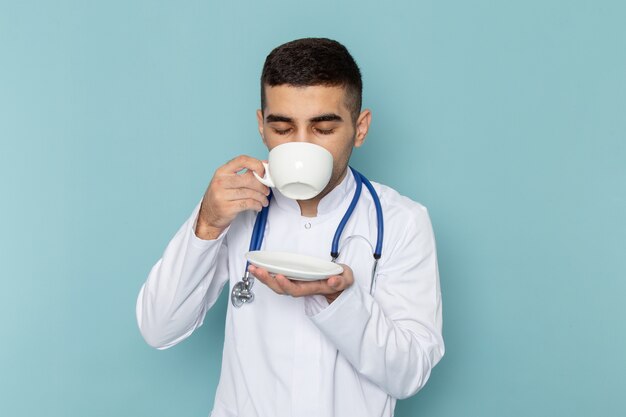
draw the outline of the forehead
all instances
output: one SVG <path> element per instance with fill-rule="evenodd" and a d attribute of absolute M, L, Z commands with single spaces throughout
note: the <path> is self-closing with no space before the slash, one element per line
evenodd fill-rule
<path fill-rule="evenodd" d="M 264 114 L 278 114 L 291 117 L 295 119 L 307 119 L 323 114 L 334 113 L 343 116 L 348 115 L 349 111 L 346 105 L 346 89 L 342 86 L 301 86 L 282 85 L 270 87 L 265 85 L 265 105 Z"/>

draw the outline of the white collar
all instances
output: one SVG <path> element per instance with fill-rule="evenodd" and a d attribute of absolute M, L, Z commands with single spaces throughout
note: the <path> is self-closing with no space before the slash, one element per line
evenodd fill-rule
<path fill-rule="evenodd" d="M 344 212 L 353 195 L 355 188 L 355 182 L 353 173 L 348 166 L 347 172 L 342 181 L 325 196 L 319 201 L 317 211 L 317 217 L 310 220 L 317 219 L 316 222 L 323 219 L 328 216 L 333 214 L 339 210 Z M 301 214 L 300 207 L 296 200 L 290 199 L 286 197 L 277 189 L 273 188 L 273 200 L 278 207 L 287 212 Z"/>

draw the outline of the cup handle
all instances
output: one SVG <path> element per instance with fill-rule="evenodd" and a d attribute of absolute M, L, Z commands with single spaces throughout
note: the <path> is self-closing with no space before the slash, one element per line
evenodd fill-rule
<path fill-rule="evenodd" d="M 263 165 L 265 169 L 265 175 L 262 179 L 256 172 L 253 171 L 254 176 L 263 184 L 271 188 L 274 188 L 275 186 L 270 176 L 269 171 L 269 167 L 268 163 L 264 162 L 262 162 Z"/>

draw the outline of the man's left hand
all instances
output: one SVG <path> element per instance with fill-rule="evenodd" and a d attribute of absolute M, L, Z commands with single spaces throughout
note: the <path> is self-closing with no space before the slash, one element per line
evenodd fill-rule
<path fill-rule="evenodd" d="M 306 281 L 292 280 L 285 276 L 280 274 L 272 275 L 265 269 L 249 265 L 248 270 L 251 274 L 278 294 L 287 295 L 294 297 L 299 297 L 320 294 L 325 296 L 329 304 L 333 302 L 341 293 L 344 290 L 353 284 L 354 280 L 353 273 L 350 267 L 344 264 L 340 264 L 343 268 L 343 274 L 332 276 L 326 279 L 314 281 Z"/>

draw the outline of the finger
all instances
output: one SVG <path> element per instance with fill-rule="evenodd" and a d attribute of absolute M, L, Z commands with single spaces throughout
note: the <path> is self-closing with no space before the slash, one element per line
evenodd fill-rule
<path fill-rule="evenodd" d="M 299 292 L 296 284 L 295 284 L 285 276 L 281 274 L 276 274 L 274 278 L 276 283 L 284 294 L 294 297 L 300 296 L 300 290 Z"/>
<path fill-rule="evenodd" d="M 221 203 L 238 200 L 247 199 L 253 199 L 258 201 L 262 205 L 268 206 L 269 188 L 265 186 L 255 179 L 252 182 L 238 179 L 239 175 L 230 175 L 214 177 L 208 191 L 212 199 Z M 241 208 L 244 210 L 249 208 Z"/>
<path fill-rule="evenodd" d="M 335 292 L 345 290 L 348 286 L 348 280 L 344 277 L 340 275 L 336 276 L 329 277 L 326 281 L 326 283 L 331 292 Z"/>
<path fill-rule="evenodd" d="M 316 294 L 329 294 L 335 292 L 330 290 L 326 284 L 322 281 L 306 281 L 292 280 L 282 275 L 276 275 L 275 279 L 285 293 L 290 295 L 293 297 L 298 297 Z"/>
<path fill-rule="evenodd" d="M 269 188 L 263 184 L 255 177 L 251 171 L 247 171 L 246 173 L 240 175 L 236 174 L 231 174 L 223 176 L 220 180 L 220 184 L 222 188 L 227 189 L 246 188 L 250 189 L 255 190 L 265 195 L 269 195 Z"/>
<path fill-rule="evenodd" d="M 229 201 L 244 200 L 248 199 L 255 200 L 262 204 L 265 208 L 269 203 L 267 196 L 255 190 L 247 188 L 236 188 L 234 189 L 227 189 L 222 191 L 221 196 L 225 201 Z"/>
<path fill-rule="evenodd" d="M 248 271 L 263 283 L 275 292 L 282 295 L 284 293 L 281 287 L 277 284 L 275 280 L 268 271 L 262 268 L 255 267 L 254 265 L 249 265 Z"/>
<path fill-rule="evenodd" d="M 335 290 L 339 290 L 339 288 L 341 285 L 341 281 L 340 277 L 336 276 L 332 276 L 327 279 L 327 285 L 331 288 Z"/>
<path fill-rule="evenodd" d="M 265 169 L 261 161 L 255 158 L 245 155 L 241 155 L 235 158 L 234 158 L 225 164 L 216 171 L 221 174 L 232 173 L 230 174 L 239 172 L 244 169 L 248 169 L 256 172 L 259 176 L 263 177 Z"/>
<path fill-rule="evenodd" d="M 260 212 L 263 208 L 262 203 L 254 199 L 242 199 L 240 200 L 230 201 L 226 203 L 229 212 L 234 214 L 249 210 L 254 210 L 252 211 Z"/>
<path fill-rule="evenodd" d="M 272 285 L 270 281 L 272 279 L 268 272 L 265 270 L 261 268 L 256 267 L 253 265 L 249 265 L 248 267 L 248 271 L 256 278 L 263 283 L 268 286 Z"/>
<path fill-rule="evenodd" d="M 315 283 L 318 285 L 306 288 L 307 296 L 310 290 L 315 291 L 313 294 L 318 294 L 327 295 L 336 293 L 345 289 L 349 286 L 349 283 L 345 276 L 340 275 L 333 276 L 326 279 L 309 283 L 311 284 Z M 305 291 L 304 287 L 302 290 Z"/>
<path fill-rule="evenodd" d="M 348 265 L 342 264 L 338 264 L 343 268 L 343 272 L 341 274 L 329 277 L 327 281 L 329 286 L 335 288 L 339 291 L 344 290 L 349 287 L 354 283 L 354 275 L 352 269 Z"/>

